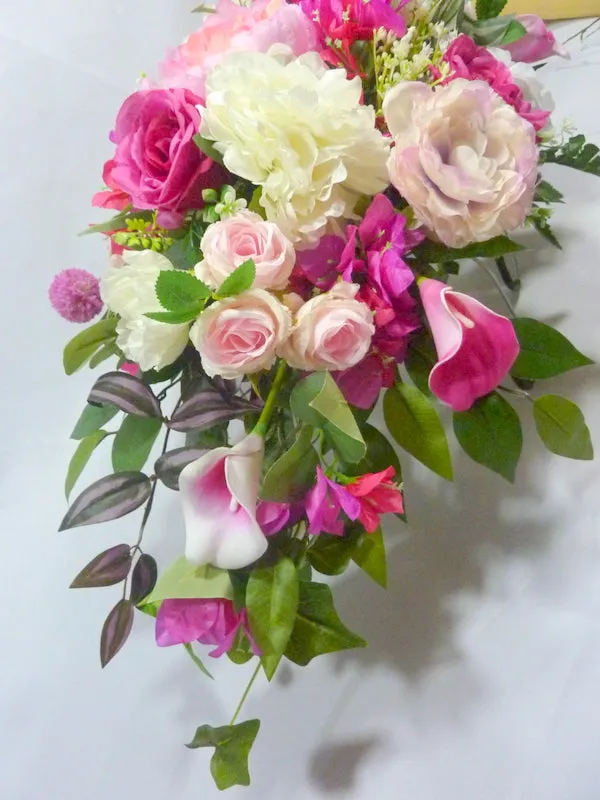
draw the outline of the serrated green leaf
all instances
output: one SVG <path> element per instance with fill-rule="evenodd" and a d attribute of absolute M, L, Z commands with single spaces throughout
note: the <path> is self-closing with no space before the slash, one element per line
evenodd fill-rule
<path fill-rule="evenodd" d="M 192 741 L 187 747 L 191 749 L 209 747 L 216 747 L 210 766 L 212 776 L 218 789 L 225 790 L 235 785 L 249 786 L 250 778 L 248 766 L 248 757 L 260 728 L 260 720 L 250 720 L 239 724 L 214 728 L 206 724 L 198 728 Z"/>
<path fill-rule="evenodd" d="M 63 366 L 66 374 L 71 375 L 91 358 L 102 345 L 115 337 L 116 324 L 118 319 L 115 315 L 101 320 L 78 334 L 65 346 L 63 354 Z"/>
<path fill-rule="evenodd" d="M 253 285 L 256 275 L 256 268 L 253 260 L 249 259 L 236 268 L 226 279 L 216 293 L 218 297 L 223 298 L 240 294 L 245 291 L 249 290 Z"/>
<path fill-rule="evenodd" d="M 131 415 L 126 415 L 114 440 L 112 450 L 112 464 L 115 472 L 132 471 L 141 471 L 146 462 L 163 424 L 161 419 Z"/>
<path fill-rule="evenodd" d="M 534 200 L 534 202 L 542 202 L 547 204 L 556 203 L 564 203 L 564 197 L 562 193 L 546 180 L 540 180 L 536 186 Z"/>
<path fill-rule="evenodd" d="M 513 407 L 501 396 L 495 392 L 477 401 L 470 410 L 463 412 L 455 412 L 453 416 L 453 424 L 456 437 L 464 451 L 475 461 L 498 473 L 510 482 L 514 482 L 516 468 L 521 454 L 523 441 L 520 419 Z"/>
<path fill-rule="evenodd" d="M 471 244 L 461 248 L 450 248 L 430 242 L 423 243 L 415 250 L 415 254 L 421 259 L 431 263 L 442 263 L 446 261 L 453 261 L 462 259 L 485 258 L 495 258 L 510 253 L 522 251 L 524 247 L 505 236 L 497 236 L 485 242 Z"/>
<path fill-rule="evenodd" d="M 189 562 L 184 556 L 176 561 L 160 576 L 156 586 L 142 605 L 152 604 L 167 599 L 210 599 L 219 598 L 232 599 L 233 595 L 232 585 L 228 572 L 209 565 L 197 566 Z"/>
<path fill-rule="evenodd" d="M 294 562 L 288 558 L 282 558 L 273 566 L 254 570 L 251 574 L 246 588 L 246 606 L 252 633 L 262 653 L 261 662 L 267 678 L 271 680 L 287 646 L 295 621 L 299 596 L 299 580 Z"/>
<path fill-rule="evenodd" d="M 557 395 L 545 395 L 535 400 L 533 410 L 535 423 L 538 434 L 548 449 L 555 454 L 565 457 L 580 460 L 593 460 L 593 447 L 589 431 L 582 412 L 572 401 Z"/>
<path fill-rule="evenodd" d="M 500 15 L 507 3 L 507 0 L 476 0 L 476 11 L 477 19 L 480 20 L 494 18 Z"/>
<path fill-rule="evenodd" d="M 487 19 L 479 19 L 475 21 L 469 21 L 465 19 L 462 30 L 470 36 L 479 45 L 487 47 L 491 45 L 506 45 L 518 40 L 526 34 L 526 30 L 522 24 L 517 20 L 514 14 Z"/>
<path fill-rule="evenodd" d="M 298 613 L 289 643 L 285 653 L 286 657 L 298 665 L 305 666 L 314 658 L 320 655 L 352 648 L 365 647 L 367 644 L 365 640 L 349 631 L 339 618 L 334 608 L 331 590 L 326 584 L 300 582 L 300 589 Z"/>
<path fill-rule="evenodd" d="M 360 537 L 356 544 L 352 557 L 353 561 L 368 575 L 383 588 L 387 588 L 387 565 L 385 545 L 381 528 L 379 528 L 372 533 L 365 532 Z"/>
<path fill-rule="evenodd" d="M 383 404 L 385 421 L 389 431 L 398 444 L 434 472 L 448 480 L 452 480 L 453 476 L 451 460 L 445 431 L 438 415 L 430 400 L 415 387 L 404 384 L 398 384 L 385 392 Z"/>
<path fill-rule="evenodd" d="M 260 495 L 262 499 L 274 502 L 286 502 L 301 498 L 314 483 L 315 479 L 315 471 L 319 460 L 318 455 L 312 444 L 314 429 L 310 426 L 304 426 L 300 431 L 294 443 L 280 458 L 275 461 L 267 471 L 264 477 Z"/>
<path fill-rule="evenodd" d="M 88 462 L 93 452 L 100 443 L 107 435 L 105 431 L 99 430 L 82 439 L 79 443 L 72 457 L 69 465 L 65 482 L 65 494 L 68 499 L 73 488 Z"/>
<path fill-rule="evenodd" d="M 179 270 L 166 270 L 159 273 L 155 289 L 157 298 L 161 306 L 168 311 L 180 313 L 195 311 L 199 313 L 202 308 L 202 301 L 206 300 L 211 294 L 211 289 L 192 274 Z"/>
<path fill-rule="evenodd" d="M 534 217 L 531 221 L 534 227 L 538 233 L 555 247 L 562 250 L 562 247 L 552 228 L 547 220 Z"/>
<path fill-rule="evenodd" d="M 510 372 L 514 377 L 536 380 L 551 378 L 578 367 L 590 365 L 594 362 L 578 351 L 564 335 L 550 326 L 531 318 L 517 318 L 512 321 L 519 341 L 520 352 Z"/>
<path fill-rule="evenodd" d="M 600 175 L 600 148 L 594 144 L 588 143 L 583 135 L 579 134 L 572 137 L 565 143 L 553 147 L 541 149 L 541 162 L 546 163 L 555 163 L 582 171 L 591 174 Z"/>
<path fill-rule="evenodd" d="M 74 428 L 70 438 L 76 440 L 80 440 L 85 438 L 96 432 L 115 416 L 120 411 L 112 405 L 95 405 L 87 404 Z"/>

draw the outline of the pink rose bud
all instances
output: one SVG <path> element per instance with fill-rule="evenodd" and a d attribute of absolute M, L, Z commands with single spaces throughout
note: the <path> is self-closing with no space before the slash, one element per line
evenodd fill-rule
<path fill-rule="evenodd" d="M 510 44 L 502 46 L 511 54 L 513 61 L 530 63 L 545 59 L 553 55 L 568 57 L 568 53 L 556 40 L 554 35 L 541 18 L 534 14 L 517 15 L 517 19 L 525 28 L 527 32 L 525 36 Z"/>

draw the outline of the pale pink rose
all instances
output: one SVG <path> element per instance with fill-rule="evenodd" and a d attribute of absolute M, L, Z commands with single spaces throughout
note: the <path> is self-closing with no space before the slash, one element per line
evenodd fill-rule
<path fill-rule="evenodd" d="M 258 0 L 247 5 L 239 5 L 231 0 L 219 0 L 215 7 L 215 12 L 207 15 L 201 28 L 190 36 L 180 47 L 168 52 L 167 57 L 159 66 L 159 85 L 166 87 L 178 87 L 190 89 L 204 98 L 206 74 L 229 52 L 236 51 L 266 52 L 274 45 L 285 45 L 296 57 L 317 48 L 317 39 L 315 26 L 298 7 L 289 5 L 283 0 Z"/>
<path fill-rule="evenodd" d="M 338 283 L 328 292 L 313 298 L 304 304 L 297 313 L 294 325 L 290 336 L 279 352 L 293 368 L 309 371 L 328 370 L 332 371 L 349 369 L 363 359 L 368 352 L 375 329 L 373 322 L 373 313 L 365 304 L 355 299 L 359 286 L 355 284 Z"/>
<path fill-rule="evenodd" d="M 418 219 L 445 244 L 452 247 L 462 247 L 474 242 L 484 241 L 519 227 L 531 209 L 537 173 L 538 155 L 535 130 L 508 105 L 483 81 L 458 79 L 435 90 L 421 82 L 401 82 L 386 94 L 383 107 L 387 123 L 395 142 L 388 164 L 390 180 L 412 207 Z"/>
<path fill-rule="evenodd" d="M 208 227 L 201 241 L 203 260 L 195 268 L 196 276 L 211 287 L 219 288 L 225 280 L 235 269 L 248 260 L 253 260 L 256 268 L 254 288 L 281 290 L 285 289 L 295 261 L 295 252 L 291 243 L 274 223 L 265 221 L 258 214 L 244 210 L 230 217 L 214 223 Z"/>
<path fill-rule="evenodd" d="M 211 377 L 218 375 L 226 379 L 233 379 L 270 368 L 276 359 L 277 350 L 289 335 L 291 324 L 291 313 L 277 299 L 263 289 L 254 289 L 235 296 L 213 303 L 201 315 L 190 330 L 190 339 L 200 354 L 205 372 Z"/>

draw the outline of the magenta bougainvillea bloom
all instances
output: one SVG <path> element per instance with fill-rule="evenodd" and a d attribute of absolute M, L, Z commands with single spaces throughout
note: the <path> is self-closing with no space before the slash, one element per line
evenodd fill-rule
<path fill-rule="evenodd" d="M 61 271 L 55 276 L 49 288 L 49 296 L 51 304 L 61 317 L 71 322 L 84 323 L 91 321 L 101 310 L 103 306 L 99 288 L 99 280 L 92 274 L 82 269 L 72 268 Z"/>
<path fill-rule="evenodd" d="M 339 517 L 342 509 L 350 520 L 356 520 L 360 512 L 360 502 L 350 494 L 347 489 L 327 477 L 320 466 L 316 466 L 317 482 L 307 495 L 305 502 L 309 525 L 308 534 L 330 533 L 336 535 L 342 535 L 344 531 L 344 523 Z"/>
<path fill-rule="evenodd" d="M 424 308 L 430 326 L 439 360 L 430 373 L 429 384 L 432 392 L 455 411 L 469 410 L 476 400 L 494 390 L 508 374 L 519 352 L 519 345 L 513 325 L 509 319 L 494 312 L 473 298 L 457 291 L 437 280 L 425 279 L 418 283 Z"/>
<path fill-rule="evenodd" d="M 385 513 L 404 513 L 403 497 L 400 489 L 391 481 L 395 474 L 394 466 L 390 466 L 386 470 L 376 473 L 368 473 L 357 478 L 347 486 L 348 492 L 359 501 L 361 507 L 359 519 L 368 533 L 373 533 L 380 524 L 380 516 Z"/>
<path fill-rule="evenodd" d="M 265 536 L 270 536 L 275 534 L 282 530 L 290 521 L 291 511 L 291 505 L 288 503 L 282 503 L 267 501 L 259 501 L 256 510 L 256 519 Z"/>
<path fill-rule="evenodd" d="M 240 628 L 242 628 L 249 639 L 253 654 L 260 655 L 260 651 L 252 638 L 248 623 L 246 608 L 236 613 L 232 602 L 228 599 L 216 598 L 214 599 L 168 599 L 163 601 L 157 614 L 155 631 L 156 643 L 161 647 L 194 642 L 216 646 L 208 655 L 215 658 L 219 657 L 230 649 Z"/>

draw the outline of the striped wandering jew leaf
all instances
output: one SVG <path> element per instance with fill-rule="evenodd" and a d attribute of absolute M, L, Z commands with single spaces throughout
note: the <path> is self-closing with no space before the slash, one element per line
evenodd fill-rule
<path fill-rule="evenodd" d="M 151 490 L 151 481 L 145 474 L 138 472 L 122 472 L 102 478 L 94 483 L 80 494 L 70 507 L 60 525 L 59 531 L 108 521 L 122 517 L 141 506 L 149 497 Z"/>
<path fill-rule="evenodd" d="M 149 388 L 138 378 L 122 371 L 114 371 L 101 376 L 94 385 L 88 399 L 88 403 L 105 404 L 110 404 L 129 414 L 148 417 L 161 417 L 160 406 L 157 399 Z"/>
<path fill-rule="evenodd" d="M 260 406 L 236 397 L 226 399 L 219 392 L 207 390 L 196 393 L 182 403 L 175 412 L 169 423 L 169 427 L 177 431 L 185 432 L 201 430 L 210 427 L 216 423 L 231 420 L 249 413 L 256 413 L 260 412 Z"/>
<path fill-rule="evenodd" d="M 83 568 L 73 581 L 70 588 L 94 588 L 118 584 L 127 577 L 132 562 L 131 549 L 128 544 L 121 544 L 112 547 L 99 554 Z"/>
<path fill-rule="evenodd" d="M 132 573 L 130 595 L 130 599 L 133 604 L 137 605 L 153 590 L 157 580 L 158 570 L 156 561 L 151 555 L 144 553 L 140 557 L 136 563 Z"/>
<path fill-rule="evenodd" d="M 186 466 L 199 458 L 207 452 L 207 449 L 192 447 L 181 447 L 168 452 L 163 455 L 157 460 L 154 468 L 157 476 L 168 488 L 179 491 L 179 477 L 182 471 Z"/>
<path fill-rule="evenodd" d="M 103 668 L 109 663 L 124 645 L 131 631 L 134 617 L 134 605 L 129 600 L 121 599 L 110 612 L 104 623 L 101 635 L 100 650 L 100 654 L 101 664 Z"/>

